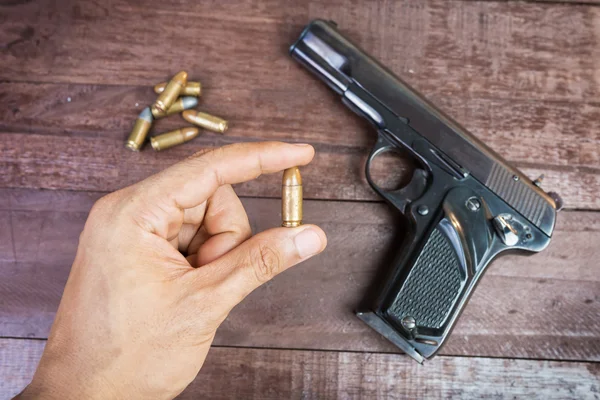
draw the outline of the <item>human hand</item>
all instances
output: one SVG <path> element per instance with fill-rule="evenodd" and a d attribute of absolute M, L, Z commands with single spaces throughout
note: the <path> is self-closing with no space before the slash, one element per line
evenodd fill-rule
<path fill-rule="evenodd" d="M 32 382 L 20 396 L 24 398 L 128 398 L 174 398 L 193 380 L 202 366 L 217 329 L 234 306 L 253 290 L 282 271 L 322 251 L 326 245 L 326 236 L 320 228 L 306 224 L 297 228 L 274 228 L 251 237 L 251 231 L 245 210 L 230 184 L 251 180 L 263 173 L 270 173 L 310 162 L 315 154 L 311 146 L 269 142 L 231 145 L 191 157 L 141 182 L 103 197 L 93 206 L 81 235 L 77 252 L 45 350 Z"/>

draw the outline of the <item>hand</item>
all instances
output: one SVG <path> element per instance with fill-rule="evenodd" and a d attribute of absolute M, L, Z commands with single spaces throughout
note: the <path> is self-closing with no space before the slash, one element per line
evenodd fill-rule
<path fill-rule="evenodd" d="M 280 143 L 254 143 L 231 145 L 191 157 L 141 182 L 103 197 L 93 207 L 81 235 L 78 249 L 44 353 L 32 382 L 20 396 L 69 399 L 120 398 L 174 398 L 195 378 L 204 361 L 217 329 L 234 306 L 260 285 L 286 269 L 322 251 L 326 245 L 326 236 L 317 226 L 307 225 L 296 228 L 275 228 L 253 236 L 243 206 L 230 185 L 254 179 L 263 173 L 270 173 L 310 162 L 315 154 L 311 146 Z"/>

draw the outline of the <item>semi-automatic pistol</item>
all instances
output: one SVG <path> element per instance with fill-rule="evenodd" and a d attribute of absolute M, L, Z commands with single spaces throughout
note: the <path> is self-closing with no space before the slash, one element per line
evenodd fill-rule
<path fill-rule="evenodd" d="M 538 252 L 548 247 L 555 224 L 556 215 L 562 204 L 559 195 L 541 190 L 538 181 L 532 181 L 479 140 L 341 34 L 333 22 L 314 20 L 306 27 L 290 50 L 292 56 L 340 95 L 344 104 L 375 126 L 378 138 L 366 164 L 366 178 L 375 191 L 394 207 L 406 216 L 409 222 L 409 239 L 401 249 L 378 295 L 366 311 L 357 313 L 358 317 L 418 362 L 433 357 L 445 342 L 487 266 L 500 254 L 510 250 Z M 398 190 L 384 190 L 375 184 L 370 173 L 370 166 L 373 159 L 384 152 L 405 149 L 417 162 L 409 184 Z"/>

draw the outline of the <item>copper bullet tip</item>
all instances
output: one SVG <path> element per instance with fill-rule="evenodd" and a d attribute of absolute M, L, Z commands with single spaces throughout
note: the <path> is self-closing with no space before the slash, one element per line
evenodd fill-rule
<path fill-rule="evenodd" d="M 181 82 L 184 86 L 186 82 L 187 84 L 188 75 L 186 71 L 181 71 L 175 75 L 172 79 L 173 80 Z"/>
<path fill-rule="evenodd" d="M 199 133 L 199 129 L 198 128 L 190 127 L 186 127 L 181 129 L 182 136 L 184 137 L 185 141 L 191 140 L 192 139 L 196 137 Z"/>
<path fill-rule="evenodd" d="M 302 184 L 302 180 L 299 168 L 297 167 L 293 167 L 285 170 L 283 174 L 282 183 L 283 186 L 301 186 Z"/>

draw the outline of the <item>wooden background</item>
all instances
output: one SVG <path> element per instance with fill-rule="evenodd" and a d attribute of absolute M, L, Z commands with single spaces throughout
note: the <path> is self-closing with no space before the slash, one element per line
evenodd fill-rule
<path fill-rule="evenodd" d="M 299 0 L 174 2 L 111 0 L 100 1 L 0 0 L 0 398 L 11 397 L 27 384 L 41 354 L 75 251 L 78 237 L 92 203 L 107 192 L 129 185 L 199 150 L 238 141 L 277 140 L 312 143 L 318 152 L 313 163 L 304 169 L 307 220 L 322 225 L 331 241 L 325 253 L 264 285 L 236 308 L 220 329 L 204 369 L 181 398 L 307 399 L 336 398 L 600 398 L 600 23 L 600 1 L 471 1 L 421 0 L 333 1 Z M 545 173 L 544 189 L 560 192 L 567 207 L 560 215 L 553 242 L 545 252 L 531 257 L 505 257 L 489 268 L 441 355 L 419 367 L 352 315 L 379 269 L 400 244 L 403 226 L 367 185 L 362 166 L 375 137 L 373 130 L 343 107 L 339 99 L 287 56 L 287 49 L 309 19 L 334 19 L 349 36 L 531 177 Z M 184 68 L 205 86 L 199 108 L 229 118 L 231 128 L 224 137 L 207 133 L 186 145 L 158 154 L 149 149 L 132 154 L 122 146 L 137 114 L 155 98 L 151 86 Z M 280 176 L 273 175 L 237 186 L 256 232 L 279 224 Z M 408 164 L 384 160 L 375 171 L 383 184 L 403 179 Z M 181 126 L 183 122 L 176 115 L 154 125 L 154 133 Z M 394 176 L 386 175 L 393 166 L 399 166 Z"/>

